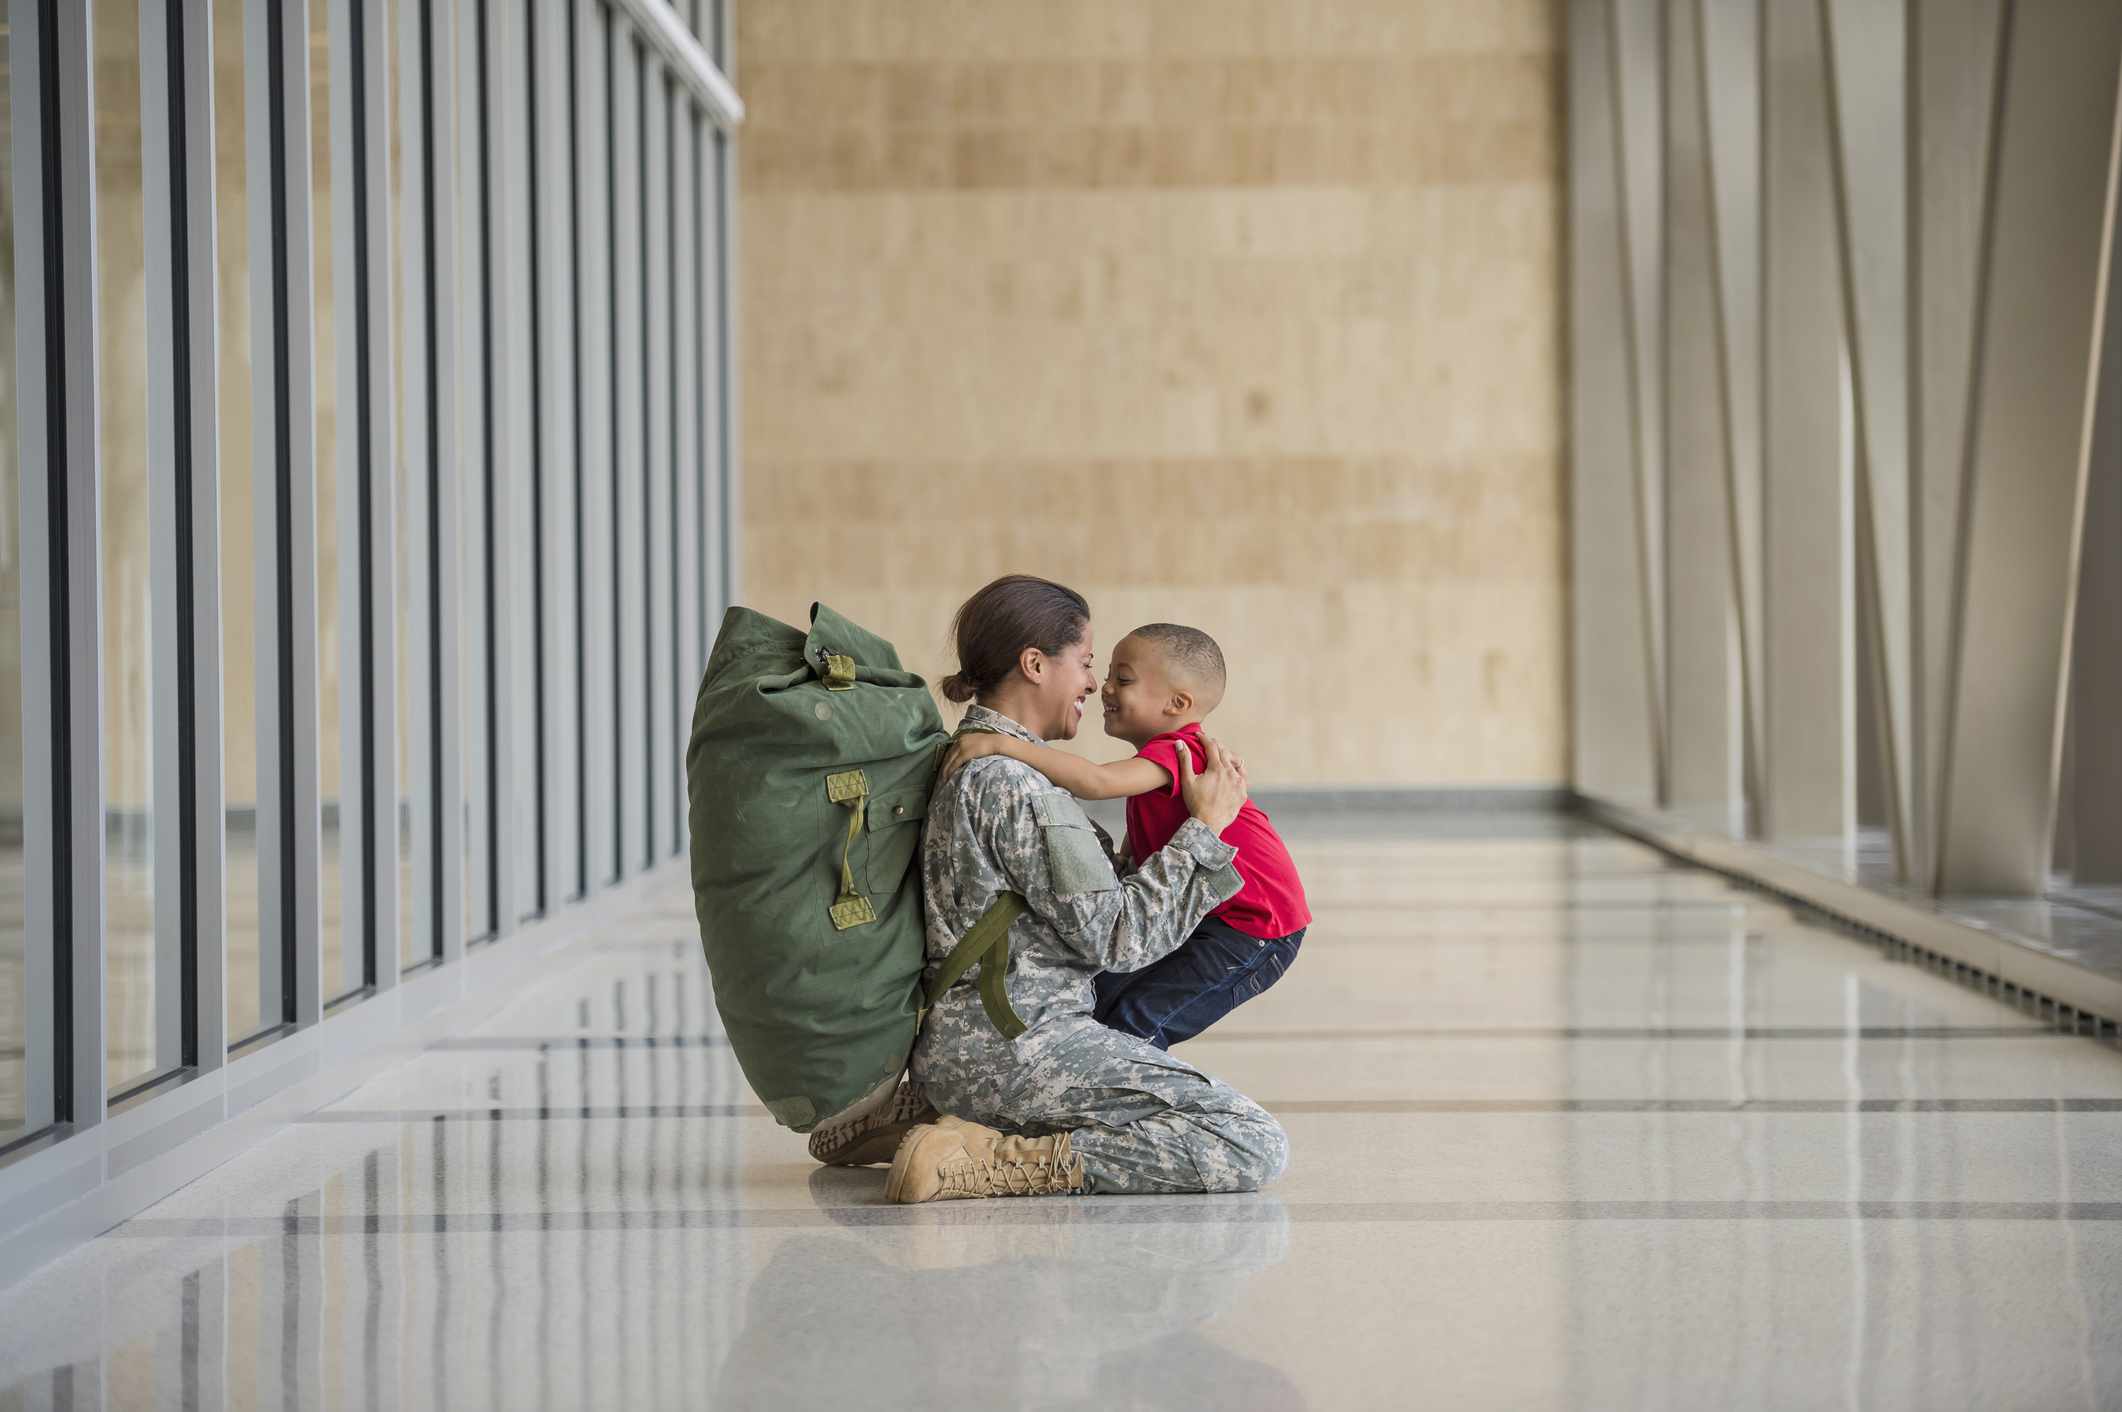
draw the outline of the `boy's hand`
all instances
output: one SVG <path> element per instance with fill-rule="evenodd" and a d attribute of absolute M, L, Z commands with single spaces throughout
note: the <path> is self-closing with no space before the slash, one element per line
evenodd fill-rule
<path fill-rule="evenodd" d="M 1199 774 L 1194 770 L 1191 751 L 1183 748 L 1177 751 L 1182 797 L 1192 817 L 1200 820 L 1219 836 L 1237 817 L 1248 797 L 1248 787 L 1243 764 L 1216 740 L 1204 734 L 1202 738 L 1206 765 Z"/>
<path fill-rule="evenodd" d="M 1000 753 L 1003 737 L 997 733 L 988 731 L 970 731 L 955 737 L 940 764 L 937 779 L 938 787 L 965 765 L 973 760 Z"/>

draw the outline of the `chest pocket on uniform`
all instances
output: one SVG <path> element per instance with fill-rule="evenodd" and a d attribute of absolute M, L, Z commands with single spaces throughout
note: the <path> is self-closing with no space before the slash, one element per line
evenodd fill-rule
<path fill-rule="evenodd" d="M 1078 803 L 1069 794 L 1057 793 L 1033 795 L 1031 800 L 1044 844 L 1050 876 L 1056 894 L 1066 896 L 1117 889 L 1119 882 L 1097 835 Z"/>

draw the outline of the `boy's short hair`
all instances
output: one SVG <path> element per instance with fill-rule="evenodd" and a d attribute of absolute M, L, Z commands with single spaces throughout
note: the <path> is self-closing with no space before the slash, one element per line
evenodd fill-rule
<path fill-rule="evenodd" d="M 1206 698 L 1205 711 L 1219 704 L 1228 682 L 1225 661 L 1216 640 L 1197 628 L 1167 623 L 1153 623 L 1135 629 L 1130 635 L 1156 644 L 1167 662 L 1193 683 Z"/>

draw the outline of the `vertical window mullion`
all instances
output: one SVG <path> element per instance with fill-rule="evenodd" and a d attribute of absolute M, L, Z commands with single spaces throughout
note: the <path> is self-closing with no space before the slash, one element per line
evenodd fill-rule
<path fill-rule="evenodd" d="M 518 28 L 528 20 L 518 0 L 485 0 L 487 215 L 491 304 L 488 366 L 493 380 L 489 454 L 493 477 L 493 517 L 488 527 L 494 664 L 490 700 L 496 934 L 505 934 L 540 909 L 537 891 L 543 780 L 535 667 L 539 612 L 536 542 L 538 496 L 533 347 L 536 289 L 530 275 L 530 229 L 536 214 L 529 202 L 528 48 Z"/>
<path fill-rule="evenodd" d="M 736 449 L 740 446 L 738 373 L 734 355 L 736 321 L 740 314 L 734 295 L 732 274 L 737 256 L 737 225 L 733 213 L 738 196 L 734 138 L 727 130 L 716 129 L 715 289 L 716 293 L 714 357 L 719 419 L 715 480 L 720 508 L 718 555 L 721 569 L 719 596 L 714 608 L 717 617 L 738 599 L 743 581 L 742 484 Z"/>
<path fill-rule="evenodd" d="M 528 593 L 532 632 L 527 646 L 531 720 L 524 734 L 525 752 L 533 765 L 530 820 L 532 835 L 522 902 L 529 916 L 541 914 L 548 908 L 549 815 L 553 746 L 550 734 L 545 629 L 549 615 L 546 519 L 549 512 L 546 478 L 549 449 L 549 413 L 544 404 L 542 381 L 547 364 L 545 291 L 542 281 L 544 211 L 540 205 L 542 137 L 538 99 L 544 86 L 539 68 L 541 20 L 533 7 L 516 12 L 524 35 L 521 49 L 522 83 L 517 108 L 525 117 L 521 141 L 529 148 L 522 164 L 526 192 L 524 232 L 526 251 L 528 394 L 525 434 L 529 533 L 523 542 L 529 569 Z"/>
<path fill-rule="evenodd" d="M 703 673 L 719 624 L 720 525 L 718 444 L 721 388 L 716 348 L 719 302 L 716 292 L 716 181 L 714 159 L 716 129 L 704 115 L 696 121 L 691 161 L 693 173 L 690 260 L 694 275 L 696 398 L 695 424 L 698 495 L 696 522 L 699 548 L 698 619 L 698 655 Z"/>
<path fill-rule="evenodd" d="M 641 240 L 645 259 L 642 286 L 644 316 L 643 391 L 645 494 L 643 577 L 644 684 L 648 693 L 642 724 L 647 742 L 641 865 L 652 866 L 666 854 L 675 777 L 673 701 L 673 468 L 670 430 L 672 418 L 669 189 L 670 79 L 660 63 L 650 63 L 643 72 Z"/>
<path fill-rule="evenodd" d="M 31 1126 L 63 1121 L 82 1126 L 100 1122 L 106 1109 L 102 913 L 102 798 L 98 607 L 100 592 L 96 492 L 93 244 L 93 172 L 89 18 L 82 8 L 44 0 L 15 4 L 9 38 L 16 90 L 30 99 L 19 144 L 18 227 L 18 304 L 24 504 L 24 679 L 51 683 L 46 695 L 25 705 L 44 719 L 25 721 L 26 922 Z M 48 1025 L 36 999 L 50 996 Z"/>
<path fill-rule="evenodd" d="M 617 803 L 619 730 L 616 703 L 618 648 L 614 522 L 617 479 L 617 352 L 614 342 L 616 283 L 614 242 L 616 179 L 613 157 L 617 23 L 604 0 L 586 0 L 578 10 L 576 139 L 578 172 L 576 204 L 581 321 L 577 331 L 583 402 L 581 535 L 583 781 L 583 884 L 585 892 L 600 888 L 618 874 Z"/>
<path fill-rule="evenodd" d="M 268 947 L 280 956 L 280 1020 L 302 1026 L 321 1018 L 323 992 L 318 876 L 318 802 L 314 408 L 307 31 L 299 11 L 255 0 L 249 59 L 264 67 L 265 100 L 251 122 L 264 124 L 269 237 L 263 261 L 254 246 L 254 283 L 267 307 L 269 362 L 261 378 L 269 453 L 268 474 L 260 479 L 259 597 L 269 603 L 259 675 L 261 691 L 273 690 L 270 724 L 261 729 L 261 850 L 270 849 L 271 870 L 261 867 L 261 915 L 274 929 Z M 269 828 L 263 820 L 268 798 L 275 805 Z"/>
<path fill-rule="evenodd" d="M 617 591 L 619 657 L 615 682 L 617 734 L 620 744 L 616 791 L 619 873 L 623 876 L 639 870 L 646 858 L 648 756 L 645 621 L 648 571 L 646 550 L 646 324 L 644 303 L 643 138 L 646 57 L 642 40 L 625 25 L 617 25 L 612 144 L 614 244 L 615 426 L 617 433 L 617 486 L 613 554 Z"/>
<path fill-rule="evenodd" d="M 459 141 L 461 16 L 458 6 L 426 0 L 422 7 L 423 118 L 426 302 L 428 369 L 425 385 L 429 406 L 424 452 L 433 599 L 427 614 L 429 687 L 432 712 L 427 787 L 434 817 L 431 896 L 437 956 L 446 963 L 462 956 L 465 947 L 466 829 L 464 781 L 460 764 L 465 746 L 462 589 L 465 468 L 459 422 L 477 413 L 463 407 L 461 298 L 464 280 L 459 235 Z"/>
<path fill-rule="evenodd" d="M 674 665 L 669 698 L 673 715 L 671 741 L 677 756 L 669 772 L 673 785 L 669 853 L 682 852 L 687 838 L 683 743 L 689 735 L 691 699 L 702 665 L 698 655 L 700 605 L 697 591 L 700 569 L 698 526 L 700 494 L 696 407 L 701 399 L 701 381 L 697 359 L 698 294 L 694 248 L 694 157 L 697 122 L 696 107 L 683 90 L 674 90 L 669 141 L 669 231 L 672 325 L 672 472 L 674 492 L 670 530 L 675 542 L 671 594 L 675 604 L 670 652 Z"/>
<path fill-rule="evenodd" d="M 540 530 L 536 550 L 542 569 L 539 688 L 543 705 L 540 753 L 544 762 L 540 901 L 549 908 L 581 892 L 582 779 L 579 545 L 582 381 L 576 356 L 576 320 L 580 315 L 572 225 L 575 200 L 572 126 L 575 110 L 573 5 L 526 0 L 526 21 L 531 27 L 532 92 L 526 96 L 534 149 L 531 157 L 534 285 L 536 291 L 537 431 L 540 449 Z"/>
<path fill-rule="evenodd" d="M 358 630 L 365 661 L 361 664 L 360 775 L 357 784 L 362 816 L 360 890 L 367 920 L 363 940 L 366 985 L 381 990 L 397 982 L 399 818 L 396 803 L 397 756 L 396 540 L 393 516 L 396 442 L 392 348 L 390 154 L 390 0 L 354 0 L 353 158 L 349 166 L 357 181 L 355 240 L 361 278 L 358 298 L 361 442 L 357 459 L 360 488 Z"/>
<path fill-rule="evenodd" d="M 363 0 L 323 0 L 327 39 L 328 151 L 326 181 L 330 218 L 329 241 L 329 269 L 312 271 L 319 313 L 329 297 L 332 380 L 329 388 L 319 379 L 317 465 L 334 469 L 329 502 L 317 477 L 318 615 L 313 617 L 319 644 L 337 640 L 336 661 L 318 660 L 319 706 L 335 706 L 336 732 L 318 741 L 321 810 L 330 814 L 336 856 L 323 856 L 324 823 L 320 817 L 320 883 L 327 867 L 337 873 L 337 900 L 320 902 L 324 933 L 337 939 L 339 966 L 323 978 L 327 1001 L 372 985 L 375 972 L 371 878 L 373 830 L 366 784 L 373 733 L 369 726 L 374 654 L 370 634 L 367 510 L 372 411 L 369 404 L 368 245 L 362 229 L 369 192 L 363 164 L 365 37 L 361 31 Z M 323 444 L 321 411 L 328 392 L 333 410 L 332 444 Z M 334 568 L 335 598 L 327 609 L 323 597 L 326 557 Z M 335 696 L 325 696 L 326 668 L 337 686 Z M 323 767 L 336 750 L 336 773 Z M 313 98 L 303 108 L 313 115 Z"/>
<path fill-rule="evenodd" d="M 256 627 L 249 680 L 256 711 L 255 812 L 257 955 L 255 1034 L 286 1022 L 292 1011 L 294 983 L 289 899 L 292 865 L 278 845 L 285 836 L 288 805 L 279 783 L 285 774 L 281 681 L 286 668 L 281 629 L 286 607 L 279 582 L 284 558 L 278 553 L 285 482 L 281 408 L 285 403 L 280 378 L 286 340 L 278 293 L 284 286 L 282 131 L 276 112 L 285 74 L 274 60 L 281 24 L 277 6 L 266 0 L 244 0 L 245 168 L 249 223 L 247 275 L 250 287 L 252 513 L 250 555 Z M 232 679 L 231 699 L 243 690 L 242 661 L 237 655 L 227 664 Z M 240 1045 L 253 1036 L 238 1033 L 231 1041 Z"/>
<path fill-rule="evenodd" d="M 184 905 L 191 1033 L 187 1063 L 204 1072 L 225 1065 L 228 1050 L 224 744 L 220 500 L 221 431 L 218 376 L 221 348 L 215 218 L 216 130 L 213 82 L 214 7 L 181 0 L 153 0 L 142 8 L 166 12 L 161 45 L 171 56 L 169 121 L 173 138 L 171 188 L 174 298 L 182 301 L 177 364 L 185 368 L 176 420 L 181 438 L 176 599 L 179 633 L 177 698 L 182 727 L 180 854 L 186 884 Z"/>
<path fill-rule="evenodd" d="M 395 730 L 403 734 L 392 795 L 401 841 L 399 970 L 404 971 L 432 963 L 440 953 L 442 901 L 438 724 L 440 692 L 436 667 L 439 560 L 435 554 L 436 410 L 434 401 L 437 255 L 433 232 L 434 91 L 433 22 L 429 0 L 395 0 L 393 13 L 397 123 L 395 188 L 396 332 L 389 345 L 401 363 L 389 383 L 396 395 L 393 495 L 400 618 L 402 689 L 393 706 Z"/>
<path fill-rule="evenodd" d="M 54 663 L 64 660 L 53 639 L 56 565 L 48 532 L 51 509 L 48 413 L 57 380 L 46 358 L 46 339 L 55 306 L 48 297 L 51 255 L 43 237 L 48 206 L 45 154 L 50 127 L 46 117 L 45 66 L 38 62 L 47 18 L 40 0 L 10 0 L 8 34 L 10 198 L 13 219 L 11 260 L 15 289 L 12 374 L 15 380 L 14 454 L 19 471 L 14 511 L 18 572 L 19 626 L 23 682 L 52 682 Z M 55 693 L 23 691 L 21 703 L 21 860 L 23 875 L 21 1036 L 23 1044 L 21 1124 L 10 1138 L 48 1128 L 65 1106 L 58 1087 L 59 1054 L 66 1039 L 71 1005 L 62 984 L 58 916 L 63 907 L 55 886 L 65 850 L 56 821 L 64 796 L 53 792 L 60 773 L 42 765 L 55 758 Z"/>
<path fill-rule="evenodd" d="M 187 354 L 192 344 L 191 233 L 183 203 L 191 174 L 186 44 L 187 16 L 181 6 L 150 0 L 139 7 L 137 37 L 141 68 L 143 238 L 148 329 L 148 437 L 153 625 L 153 826 L 155 839 L 156 1067 L 160 1071 L 196 1064 L 199 1057 L 197 792 L 198 758 L 191 626 L 195 596 L 192 575 L 195 518 L 192 511 L 194 381 L 196 365 Z"/>
<path fill-rule="evenodd" d="M 493 345 L 490 339 L 491 294 L 488 129 L 485 36 L 488 15 L 485 0 L 455 5 L 455 152 L 462 165 L 456 185 L 462 196 L 456 252 L 463 281 L 456 307 L 459 342 L 453 380 L 462 399 L 458 421 L 462 530 L 457 540 L 463 557 L 460 592 L 449 609 L 463 634 L 463 752 L 455 758 L 465 788 L 465 932 L 468 941 L 490 939 L 496 925 L 493 693 L 495 687 L 492 580 L 493 465 L 489 438 L 493 421 Z"/>

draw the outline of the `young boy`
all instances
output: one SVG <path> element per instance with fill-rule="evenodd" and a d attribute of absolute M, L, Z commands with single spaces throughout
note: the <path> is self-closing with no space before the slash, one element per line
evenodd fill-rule
<path fill-rule="evenodd" d="M 1188 815 L 1179 790 L 1178 749 L 1190 750 L 1196 770 L 1205 767 L 1200 725 L 1221 701 L 1226 683 L 1225 661 L 1214 639 L 1195 628 L 1153 623 L 1133 631 L 1115 647 L 1102 694 L 1105 732 L 1136 747 L 1134 758 L 1105 765 L 987 731 L 959 735 L 943 768 L 946 774 L 971 759 L 1000 752 L 1031 766 L 1081 799 L 1127 798 L 1126 853 L 1136 867 L 1166 845 Z M 1277 981 L 1294 959 L 1311 918 L 1297 869 L 1264 812 L 1249 801 L 1221 838 L 1236 847 L 1243 890 L 1210 913 L 1181 947 L 1140 971 L 1099 975 L 1096 1019 L 1163 1049 L 1194 1036 Z"/>

